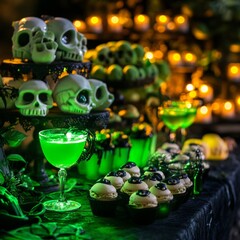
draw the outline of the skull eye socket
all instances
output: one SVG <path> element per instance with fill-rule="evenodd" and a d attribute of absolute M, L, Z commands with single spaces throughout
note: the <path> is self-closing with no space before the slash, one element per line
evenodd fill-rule
<path fill-rule="evenodd" d="M 46 103 L 48 100 L 48 94 L 46 93 L 40 93 L 39 96 L 40 101 L 44 103 Z"/>
<path fill-rule="evenodd" d="M 113 53 L 111 52 L 109 52 L 108 55 L 109 58 L 113 58 Z"/>
<path fill-rule="evenodd" d="M 33 102 L 34 98 L 34 94 L 30 93 L 25 93 L 23 96 L 23 100 L 25 103 L 29 103 Z"/>
<path fill-rule="evenodd" d="M 98 57 L 98 58 L 100 61 L 104 61 L 105 60 L 105 56 L 103 54 L 99 54 Z"/>
<path fill-rule="evenodd" d="M 85 90 L 84 90 L 80 92 L 77 97 L 77 102 L 81 104 L 88 104 L 89 102 L 89 93 Z"/>
<path fill-rule="evenodd" d="M 62 43 L 65 44 L 70 44 L 71 43 L 74 36 L 74 31 L 68 30 L 70 31 L 65 32 L 62 37 Z"/>
<path fill-rule="evenodd" d="M 102 99 L 104 90 L 103 87 L 100 87 L 97 89 L 95 94 L 97 99 Z"/>
<path fill-rule="evenodd" d="M 127 51 L 127 53 L 131 58 L 133 56 L 132 51 Z"/>
<path fill-rule="evenodd" d="M 122 58 L 124 54 L 125 53 L 121 50 L 117 52 L 119 53 L 118 54 L 119 58 Z"/>
<path fill-rule="evenodd" d="M 18 41 L 19 46 L 21 46 L 22 47 L 27 45 L 30 41 L 30 37 L 28 33 L 23 33 L 19 36 Z"/>

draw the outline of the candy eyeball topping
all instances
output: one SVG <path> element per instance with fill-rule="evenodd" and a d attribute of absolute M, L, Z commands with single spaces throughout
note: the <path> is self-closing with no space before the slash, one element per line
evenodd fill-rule
<path fill-rule="evenodd" d="M 151 174 L 152 177 L 158 181 L 162 181 L 163 179 L 162 175 L 159 173 L 157 172 L 155 172 Z"/>
<path fill-rule="evenodd" d="M 180 182 L 179 178 L 175 177 L 172 177 L 168 179 L 167 178 L 166 183 L 169 185 L 175 185 L 180 183 Z"/>
<path fill-rule="evenodd" d="M 178 178 L 181 179 L 187 179 L 188 178 L 188 174 L 186 173 L 181 173 L 183 174 L 179 174 Z"/>
<path fill-rule="evenodd" d="M 102 178 L 96 181 L 98 182 L 95 183 L 101 183 L 109 185 L 111 185 L 111 183 L 108 179 L 104 178 Z"/>
<path fill-rule="evenodd" d="M 127 175 L 126 172 L 126 171 L 119 169 L 121 170 L 117 170 L 117 172 L 116 172 L 119 177 L 125 177 Z"/>
<path fill-rule="evenodd" d="M 148 167 L 144 169 L 144 171 L 153 172 L 159 171 L 158 170 L 158 168 L 154 166 L 148 166 Z"/>
<path fill-rule="evenodd" d="M 155 187 L 160 190 L 163 191 L 167 190 L 167 187 L 165 183 L 159 182 L 161 183 L 156 184 Z"/>
<path fill-rule="evenodd" d="M 150 195 L 151 192 L 148 190 L 139 190 L 136 192 L 136 196 L 137 195 L 141 197 L 145 197 L 149 195 Z"/>
<path fill-rule="evenodd" d="M 138 184 L 142 183 L 142 181 L 140 177 L 137 177 L 133 176 L 129 179 L 128 180 L 129 183 Z"/>
<path fill-rule="evenodd" d="M 133 162 L 127 162 L 126 164 L 121 167 L 122 168 L 131 168 L 136 166 L 137 165 Z"/>
<path fill-rule="evenodd" d="M 116 172 L 112 171 L 110 172 L 105 176 L 112 176 L 119 177 L 119 174 Z"/>
<path fill-rule="evenodd" d="M 161 181 L 162 179 L 161 175 L 157 173 L 153 173 L 146 175 L 142 175 L 141 178 L 143 181 L 148 179 L 152 181 Z"/>

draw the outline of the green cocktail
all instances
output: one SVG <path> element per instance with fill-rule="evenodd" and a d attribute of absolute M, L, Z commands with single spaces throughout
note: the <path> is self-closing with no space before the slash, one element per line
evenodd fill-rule
<path fill-rule="evenodd" d="M 176 107 L 171 107 L 173 108 L 167 108 L 163 109 L 163 111 L 161 115 L 162 119 L 165 124 L 171 131 L 175 131 L 179 128 L 183 126 L 183 125 L 186 121 L 187 110 L 185 109 L 180 109 Z"/>
<path fill-rule="evenodd" d="M 185 119 L 182 123 L 181 128 L 185 129 L 192 125 L 192 124 L 194 121 L 196 116 L 197 110 L 197 108 L 195 107 L 189 107 L 191 108 L 187 108 L 186 111 Z"/>
<path fill-rule="evenodd" d="M 81 204 L 75 201 L 70 200 L 66 200 L 64 193 L 64 187 L 66 180 L 67 175 L 66 168 L 70 167 L 76 163 L 80 157 L 84 149 L 86 142 L 88 138 L 88 132 L 84 130 L 72 129 L 60 128 L 51 129 L 43 130 L 39 132 L 39 136 L 40 144 L 47 161 L 54 166 L 60 169 L 58 173 L 59 180 L 60 184 L 60 196 L 58 200 L 52 200 L 44 202 L 44 205 L 47 210 L 61 212 L 70 211 L 75 210 L 81 207 Z"/>
<path fill-rule="evenodd" d="M 185 103 L 185 107 L 187 112 L 185 117 L 185 121 L 182 123 L 181 128 L 181 143 L 184 144 L 185 139 L 186 141 L 187 132 L 187 128 L 191 126 L 194 122 L 197 114 L 197 110 L 200 105 L 201 105 L 201 101 L 197 99 L 189 99 L 184 102 Z"/>
<path fill-rule="evenodd" d="M 199 100 L 195 99 L 188 99 L 184 101 L 183 100 L 179 100 L 173 101 L 169 100 L 163 103 L 163 104 L 159 109 L 159 115 L 164 123 L 170 130 L 171 131 L 170 136 L 170 140 L 174 142 L 176 137 L 176 131 L 181 128 L 182 137 L 184 134 L 184 138 L 186 134 L 186 129 L 194 122 L 197 112 L 197 108 L 201 103 Z"/>
<path fill-rule="evenodd" d="M 176 131 L 180 128 L 181 128 L 185 121 L 186 121 L 187 109 L 183 101 L 169 101 L 171 100 L 164 102 L 163 104 L 159 109 L 158 113 L 160 117 L 164 123 L 170 130 L 170 140 L 171 142 L 175 142 L 176 140 Z"/>
<path fill-rule="evenodd" d="M 79 135 L 72 135 L 72 133 L 65 134 L 63 133 L 54 133 L 49 137 L 44 137 L 42 132 L 39 133 L 40 137 L 40 143 L 44 154 L 48 162 L 54 166 L 58 168 L 68 168 L 75 164 L 82 152 L 84 148 L 87 136 L 83 134 Z"/>

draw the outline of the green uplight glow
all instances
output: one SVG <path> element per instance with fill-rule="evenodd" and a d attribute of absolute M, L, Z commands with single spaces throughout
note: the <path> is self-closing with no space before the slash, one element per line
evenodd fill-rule
<path fill-rule="evenodd" d="M 140 139 L 136 139 L 132 138 L 131 141 L 132 147 L 130 151 L 129 160 L 134 162 L 140 167 L 144 167 L 150 154 L 152 147 L 152 137 L 147 137 L 149 138 Z"/>
<path fill-rule="evenodd" d="M 160 203 L 159 206 L 159 213 L 160 217 L 165 217 L 169 215 L 170 209 L 169 203 Z"/>

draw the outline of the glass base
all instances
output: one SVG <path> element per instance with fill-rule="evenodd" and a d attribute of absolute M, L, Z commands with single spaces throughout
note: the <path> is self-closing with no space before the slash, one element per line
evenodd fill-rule
<path fill-rule="evenodd" d="M 61 202 L 57 200 L 50 200 L 43 203 L 43 204 L 46 209 L 46 210 L 51 211 L 60 212 L 73 211 L 79 209 L 81 206 L 81 204 L 77 202 L 72 200 L 68 200 L 64 202 Z"/>

